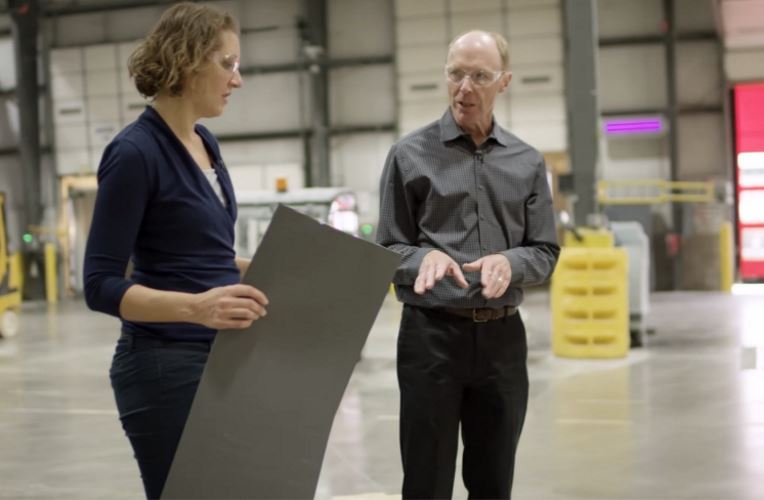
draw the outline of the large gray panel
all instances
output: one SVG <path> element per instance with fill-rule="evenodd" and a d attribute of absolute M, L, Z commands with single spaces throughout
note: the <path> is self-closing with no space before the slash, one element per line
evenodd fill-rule
<path fill-rule="evenodd" d="M 284 206 L 279 206 L 243 280 L 263 290 L 271 300 L 267 315 L 245 331 L 221 331 L 215 342 L 203 376 L 163 494 L 163 499 L 313 498 L 332 421 L 348 381 L 400 258 L 396 254 L 335 230 Z"/>

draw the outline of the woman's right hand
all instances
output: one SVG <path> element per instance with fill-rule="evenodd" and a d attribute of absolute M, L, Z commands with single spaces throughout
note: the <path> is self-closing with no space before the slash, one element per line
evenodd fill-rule
<path fill-rule="evenodd" d="M 263 292 L 251 286 L 243 284 L 233 285 L 213 288 L 195 296 L 193 311 L 193 322 L 215 329 L 241 329 L 249 327 L 253 322 L 267 314 L 266 307 L 269 301 Z"/>

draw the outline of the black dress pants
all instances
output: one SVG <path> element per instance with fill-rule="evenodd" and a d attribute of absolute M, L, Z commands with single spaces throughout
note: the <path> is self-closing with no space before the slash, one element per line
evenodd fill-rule
<path fill-rule="evenodd" d="M 402 495 L 404 499 L 439 499 L 452 497 L 460 423 L 464 448 L 462 474 L 470 498 L 509 499 L 511 494 L 515 454 L 525 417 L 528 399 L 527 348 L 525 329 L 519 314 L 482 323 L 437 310 L 405 305 L 399 330 L 397 366 L 401 399 L 400 422 L 400 440 L 404 477 Z"/>
<path fill-rule="evenodd" d="M 139 467 L 147 499 L 156 499 L 160 497 L 210 350 L 210 342 L 178 342 L 138 337 L 123 333 L 118 342 L 110 371 L 110 376 L 122 426 L 131 444 Z"/>

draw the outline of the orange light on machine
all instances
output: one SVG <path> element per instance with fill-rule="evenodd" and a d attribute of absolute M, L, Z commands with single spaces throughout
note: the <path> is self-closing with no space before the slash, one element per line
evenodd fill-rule
<path fill-rule="evenodd" d="M 286 177 L 280 177 L 276 179 L 276 191 L 280 193 L 284 193 L 288 191 L 288 181 Z"/>

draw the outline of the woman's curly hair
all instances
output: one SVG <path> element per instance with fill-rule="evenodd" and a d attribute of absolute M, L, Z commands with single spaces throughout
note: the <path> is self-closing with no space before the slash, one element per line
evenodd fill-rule
<path fill-rule="evenodd" d="M 161 90 L 168 90 L 173 97 L 180 95 L 189 76 L 193 74 L 204 64 L 211 53 L 219 47 L 221 33 L 225 31 L 239 32 L 238 24 L 229 13 L 220 11 L 214 8 L 187 2 L 174 5 L 164 12 L 153 29 L 131 55 L 128 60 L 128 69 L 130 77 L 134 79 L 137 90 L 145 97 L 150 98 L 155 97 Z"/>

